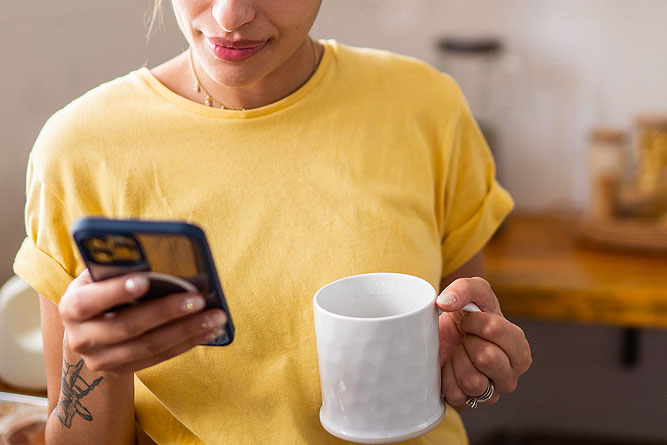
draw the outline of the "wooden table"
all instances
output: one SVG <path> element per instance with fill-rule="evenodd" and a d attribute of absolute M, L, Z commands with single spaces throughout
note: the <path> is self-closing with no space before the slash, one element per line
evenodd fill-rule
<path fill-rule="evenodd" d="M 577 240 L 576 230 L 577 218 L 560 215 L 518 214 L 511 215 L 485 249 L 485 275 L 497 294 L 504 312 L 509 317 L 526 317 L 553 320 L 611 324 L 631 328 L 667 328 L 667 255 L 622 252 L 587 246 Z"/>

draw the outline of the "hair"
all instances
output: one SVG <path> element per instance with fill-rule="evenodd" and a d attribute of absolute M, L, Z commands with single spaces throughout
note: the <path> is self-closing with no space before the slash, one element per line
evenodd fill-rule
<path fill-rule="evenodd" d="M 154 31 L 155 31 L 161 28 L 163 24 L 163 17 L 162 0 L 153 0 L 153 7 L 151 11 L 145 15 L 144 19 L 144 23 L 147 29 L 146 35 L 146 39 L 147 43 Z"/>

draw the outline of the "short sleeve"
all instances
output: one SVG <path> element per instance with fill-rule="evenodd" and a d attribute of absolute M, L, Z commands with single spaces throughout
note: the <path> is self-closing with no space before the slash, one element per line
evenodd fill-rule
<path fill-rule="evenodd" d="M 26 185 L 26 198 L 25 216 L 26 236 L 14 260 L 14 272 L 35 290 L 57 304 L 74 276 L 69 272 L 76 269 L 77 260 L 74 253 L 73 244 L 69 239 L 68 229 L 70 225 L 71 219 L 61 199 L 45 184 L 35 166 L 31 157 L 28 166 Z"/>
<path fill-rule="evenodd" d="M 444 205 L 441 238 L 441 247 L 443 263 L 442 276 L 447 275 L 462 265 L 478 252 L 488 241 L 504 219 L 512 209 L 514 204 L 508 192 L 500 186 L 495 177 L 495 164 L 487 144 L 477 124 L 462 99 L 463 104 L 455 126 L 451 131 L 449 153 L 444 184 Z"/>

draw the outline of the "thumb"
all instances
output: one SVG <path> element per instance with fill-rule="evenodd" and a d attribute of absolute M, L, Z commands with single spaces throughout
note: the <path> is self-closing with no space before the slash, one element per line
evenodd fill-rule
<path fill-rule="evenodd" d="M 455 280 L 446 287 L 437 298 L 436 303 L 437 307 L 446 312 L 452 312 L 462 310 L 470 312 L 474 312 L 478 311 L 489 312 L 501 315 L 499 303 L 488 282 L 481 278 L 476 277 L 472 278 L 460 278 Z M 474 305 L 469 304 L 474 302 Z"/>

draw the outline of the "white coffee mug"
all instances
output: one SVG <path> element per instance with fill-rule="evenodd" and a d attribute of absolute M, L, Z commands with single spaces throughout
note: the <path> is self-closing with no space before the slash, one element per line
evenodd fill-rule
<path fill-rule="evenodd" d="M 318 291 L 313 299 L 317 348 L 322 395 L 320 422 L 327 431 L 338 438 L 361 443 L 388 443 L 406 440 L 419 436 L 436 427 L 445 416 L 445 406 L 441 398 L 441 373 L 439 361 L 438 311 L 435 305 L 436 291 L 430 283 L 418 277 L 393 273 L 372 273 L 348 277 L 332 282 Z"/>

